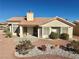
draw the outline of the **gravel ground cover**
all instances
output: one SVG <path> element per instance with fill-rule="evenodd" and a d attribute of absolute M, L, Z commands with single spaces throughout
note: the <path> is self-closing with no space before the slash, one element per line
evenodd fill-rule
<path fill-rule="evenodd" d="M 61 57 L 61 56 L 47 55 L 43 55 L 31 57 L 19 58 L 18 58 L 14 55 L 15 49 L 14 50 L 16 43 L 15 41 L 17 40 L 14 38 L 5 38 L 4 34 L 2 30 L 0 30 L 0 59 L 68 59 L 70 58 Z"/>

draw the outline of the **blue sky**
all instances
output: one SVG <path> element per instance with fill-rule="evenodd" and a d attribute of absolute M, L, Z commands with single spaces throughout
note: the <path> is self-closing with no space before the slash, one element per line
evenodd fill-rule
<path fill-rule="evenodd" d="M 0 21 L 5 21 L 9 18 L 17 16 L 25 16 L 27 11 L 30 10 L 32 10 L 34 13 L 36 18 L 37 17 L 53 17 L 57 16 L 62 17 L 69 20 L 70 21 L 78 20 L 79 18 L 79 0 L 0 0 Z"/>

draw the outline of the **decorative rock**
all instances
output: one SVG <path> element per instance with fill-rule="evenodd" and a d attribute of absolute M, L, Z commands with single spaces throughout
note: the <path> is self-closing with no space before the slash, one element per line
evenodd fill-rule
<path fill-rule="evenodd" d="M 36 47 L 29 51 L 29 53 L 25 55 L 21 55 L 17 52 L 15 52 L 15 56 L 20 57 L 28 57 L 40 55 L 47 55 L 45 54 L 57 55 L 70 58 L 75 59 L 79 59 L 79 54 L 74 54 L 70 52 L 63 50 L 57 47 L 55 48 L 51 48 L 53 49 L 49 48 L 52 46 L 50 45 L 46 45 L 47 49 L 46 47 L 46 51 L 42 51 L 38 49 L 36 48 L 38 47 Z"/>

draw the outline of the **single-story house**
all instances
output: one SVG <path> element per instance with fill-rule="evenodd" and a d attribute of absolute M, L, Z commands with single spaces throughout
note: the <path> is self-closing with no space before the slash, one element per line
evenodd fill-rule
<path fill-rule="evenodd" d="M 35 36 L 39 38 L 48 38 L 51 32 L 55 32 L 59 34 L 64 33 L 68 33 L 69 34 L 69 38 L 72 38 L 73 36 L 73 28 L 74 24 L 70 22 L 65 19 L 58 17 L 48 18 L 34 17 L 34 13 L 30 11 L 28 12 L 27 12 L 26 16 L 22 17 L 13 17 L 9 19 L 7 20 L 9 21 L 7 21 L 9 25 L 10 31 L 12 34 L 13 35 L 23 37 L 29 35 Z"/>

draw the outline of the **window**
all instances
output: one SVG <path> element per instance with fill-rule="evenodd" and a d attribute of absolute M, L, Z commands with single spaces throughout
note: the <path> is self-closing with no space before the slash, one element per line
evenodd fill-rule
<path fill-rule="evenodd" d="M 62 29 L 62 33 L 68 33 L 68 28 L 67 27 L 63 27 Z"/>

